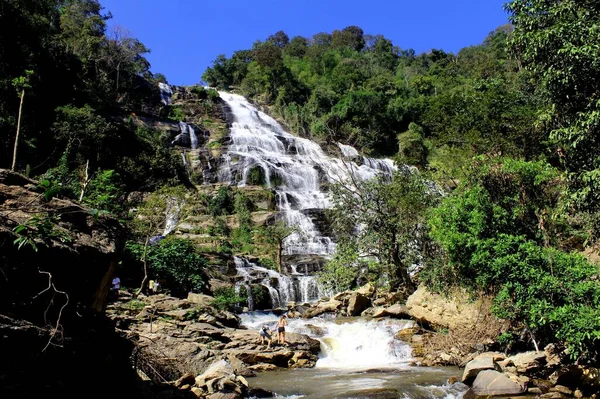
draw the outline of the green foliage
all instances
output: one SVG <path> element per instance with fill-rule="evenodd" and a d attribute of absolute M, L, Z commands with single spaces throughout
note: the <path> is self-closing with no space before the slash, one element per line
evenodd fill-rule
<path fill-rule="evenodd" d="M 333 186 L 331 190 L 334 205 L 328 214 L 338 240 L 339 250 L 326 270 L 331 269 L 331 281 L 338 275 L 341 280 L 329 284 L 347 286 L 350 278 L 358 277 L 359 271 L 364 269 L 374 272 L 394 290 L 403 285 L 411 287 L 413 283 L 409 276 L 409 268 L 418 263 L 425 250 L 427 238 L 422 232 L 427 209 L 435 203 L 440 194 L 417 173 L 409 170 L 402 170 L 394 174 L 392 182 L 379 178 L 363 181 L 356 176 Z M 353 268 L 354 272 L 349 275 L 343 270 L 344 266 Z"/>
<path fill-rule="evenodd" d="M 213 293 L 215 299 L 212 305 L 219 309 L 224 310 L 237 311 L 239 307 L 247 303 L 247 296 L 242 296 L 236 292 L 235 288 L 231 287 L 216 289 Z"/>
<path fill-rule="evenodd" d="M 12 242 L 20 249 L 24 246 L 28 246 L 37 252 L 39 243 L 46 245 L 52 240 L 57 240 L 63 243 L 69 243 L 73 240 L 68 232 L 57 225 L 60 220 L 58 216 L 46 214 L 38 214 L 27 220 L 23 223 L 16 226 L 12 231 L 17 238 Z"/>
<path fill-rule="evenodd" d="M 223 215 L 228 215 L 233 213 L 234 209 L 234 202 L 232 196 L 232 192 L 230 188 L 226 186 L 221 186 L 218 190 L 215 196 L 212 197 L 209 203 L 209 213 L 215 217 Z"/>
<path fill-rule="evenodd" d="M 403 133 L 398 136 L 399 146 L 399 162 L 404 164 L 413 165 L 424 165 L 426 159 L 427 151 L 423 141 L 423 129 L 415 123 L 409 123 L 409 130 Z"/>
<path fill-rule="evenodd" d="M 247 184 L 252 185 L 265 185 L 266 183 L 266 178 L 264 170 L 259 166 L 253 166 L 248 172 L 246 179 Z"/>
<path fill-rule="evenodd" d="M 188 291 L 200 292 L 206 279 L 204 270 L 207 266 L 207 260 L 199 254 L 191 241 L 184 239 L 172 237 L 168 237 L 155 245 L 148 247 L 145 256 L 149 270 L 149 274 L 155 278 L 166 282 L 165 287 L 175 294 L 181 294 L 185 295 Z M 131 258 L 141 261 L 144 254 L 144 245 L 129 241 L 126 246 Z"/>
<path fill-rule="evenodd" d="M 170 105 L 168 109 L 168 118 L 178 121 L 182 121 L 185 120 L 185 114 L 182 107 L 180 106 Z"/>
<path fill-rule="evenodd" d="M 13 79 L 11 83 L 16 90 L 18 95 L 21 96 L 21 93 L 23 90 L 31 88 L 31 86 L 30 82 L 31 78 L 34 74 L 34 70 L 26 70 L 24 76 L 20 76 Z"/>
<path fill-rule="evenodd" d="M 538 92 L 547 101 L 541 120 L 551 126 L 550 138 L 558 145 L 558 152 L 568 173 L 571 201 L 581 209 L 596 213 L 600 212 L 600 138 L 600 31 L 598 27 L 600 20 L 600 3 L 593 1 L 579 1 L 571 0 L 556 2 L 513 0 L 505 5 L 515 29 L 510 41 L 511 48 L 519 57 L 524 66 L 534 74 L 541 84 Z"/>
<path fill-rule="evenodd" d="M 117 173 L 113 170 L 99 170 L 89 183 L 88 187 L 86 189 L 83 202 L 93 208 L 110 212 L 117 215 L 123 211 L 120 199 L 119 197 L 124 194 L 123 186 Z"/>
<path fill-rule="evenodd" d="M 564 252 L 548 245 L 559 244 L 556 239 L 566 234 L 558 201 L 560 190 L 560 182 L 557 171 L 544 162 L 527 162 L 508 159 L 492 159 L 478 165 L 463 186 L 448 197 L 433 211 L 430 220 L 431 234 L 441 246 L 447 257 L 443 267 L 434 272 L 423 273 L 421 278 L 429 284 L 434 284 L 443 276 L 449 284 L 460 284 L 478 291 L 486 291 L 495 295 L 494 314 L 513 322 L 515 326 L 524 324 L 538 340 L 544 343 L 559 341 L 569 346 L 571 356 L 593 358 L 598 355 L 593 349 L 600 336 L 600 281 L 596 280 L 600 268 L 587 262 L 581 255 Z M 432 264 L 430 268 L 439 267 L 440 263 Z"/>

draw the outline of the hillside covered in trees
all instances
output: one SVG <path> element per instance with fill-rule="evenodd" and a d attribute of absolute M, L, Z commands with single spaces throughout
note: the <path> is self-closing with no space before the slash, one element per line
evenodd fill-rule
<path fill-rule="evenodd" d="M 202 76 L 211 86 L 239 92 L 267 108 L 294 132 L 326 145 L 337 142 L 353 145 L 366 154 L 395 157 L 398 163 L 418 166 L 420 175 L 397 173 L 393 181 L 352 182 L 332 188 L 335 207 L 330 214 L 339 237 L 339 249 L 327 266 L 322 280 L 339 290 L 351 287 L 365 275 L 370 280 L 383 277 L 394 288 L 411 284 L 408 274 L 415 262 L 424 264 L 416 278 L 443 291 L 453 284 L 496 294 L 496 314 L 530 330 L 533 339 L 567 341 L 574 353 L 597 356 L 600 333 L 598 262 L 600 222 L 600 58 L 599 5 L 593 1 L 536 2 L 516 0 L 505 4 L 512 24 L 494 29 L 481 45 L 464 48 L 456 54 L 435 50 L 421 54 L 399 48 L 382 35 L 368 35 L 358 25 L 308 37 L 292 37 L 281 30 L 247 49 L 234 52 L 230 59 L 220 54 Z M 446 193 L 431 190 L 426 181 L 435 181 Z M 357 223 L 367 227 L 356 232 Z"/>
<path fill-rule="evenodd" d="M 600 281 L 598 276 L 600 219 L 600 3 L 592 0 L 554 2 L 515 0 L 505 5 L 512 24 L 494 29 L 481 45 L 464 48 L 456 54 L 435 50 L 422 54 L 399 48 L 382 35 L 368 35 L 357 25 L 308 37 L 292 37 L 280 31 L 229 58 L 220 55 L 201 77 L 209 86 L 242 94 L 265 108 L 293 132 L 331 149 L 336 142 L 351 145 L 369 156 L 393 157 L 400 164 L 414 165 L 420 173 L 397 172 L 393 179 L 350 183 L 329 187 L 334 206 L 328 217 L 337 234 L 338 250 L 322 271 L 322 283 L 340 291 L 370 280 L 392 290 L 413 289 L 419 282 L 442 292 L 454 284 L 496 296 L 495 314 L 513 322 L 514 332 L 500 338 L 505 345 L 517 339 L 524 328 L 537 343 L 559 342 L 567 346 L 574 359 L 592 362 L 598 359 L 600 342 Z M 139 119 L 177 122 L 187 117 L 185 108 L 162 103 L 158 84 L 167 78 L 152 72 L 145 56 L 149 50 L 123 29 L 107 30 L 107 16 L 97 0 L 3 0 L 0 4 L 0 165 L 40 181 L 45 197 L 61 196 L 117 217 L 130 236 L 129 255 L 145 265 L 147 242 L 164 220 L 155 203 L 146 202 L 147 221 L 154 223 L 141 226 L 129 211 L 131 193 L 191 192 L 216 217 L 239 216 L 238 233 L 228 233 L 240 251 L 254 239 L 244 198 L 222 189 L 214 196 L 197 195 L 199 182 L 192 180 L 181 161 L 181 153 L 172 149 L 173 136 L 138 123 Z M 180 267 L 173 278 L 200 287 L 207 256 L 187 241 L 166 241 L 148 258 L 172 275 L 171 263 L 194 266 L 193 273 Z M 216 92 L 196 86 L 191 92 L 203 113 L 193 116 L 208 126 L 217 121 L 221 108 Z M 52 218 L 38 218 L 12 234 L 16 245 L 27 241 L 26 232 L 38 239 L 51 230 Z M 231 242 L 224 240 L 223 246 L 231 256 Z M 270 244 L 281 251 L 282 239 Z M 212 150 L 218 151 L 221 143 L 214 140 Z M 212 229 L 227 230 L 226 223 Z M 357 233 L 356 224 L 366 226 Z"/>

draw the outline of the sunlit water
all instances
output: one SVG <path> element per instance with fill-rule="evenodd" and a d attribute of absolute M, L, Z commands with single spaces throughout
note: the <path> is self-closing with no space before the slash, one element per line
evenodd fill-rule
<path fill-rule="evenodd" d="M 309 320 L 299 319 L 289 319 L 287 331 L 303 333 L 321 341 L 321 352 L 315 368 L 287 370 L 261 373 L 249 381 L 251 385 L 274 391 L 285 398 L 302 397 L 309 399 L 316 398 L 332 399 L 337 398 L 370 398 L 453 399 L 461 396 L 465 389 L 462 385 L 448 385 L 447 381 L 449 377 L 460 375 L 460 369 L 451 367 L 437 368 L 412 367 L 411 349 L 406 343 L 394 338 L 396 332 L 413 325 L 413 321 L 388 319 L 376 320 L 368 320 L 357 318 L 314 318 Z M 259 329 L 261 325 L 268 324 L 272 329 L 276 325 L 278 317 L 272 313 L 260 312 L 251 312 L 241 315 L 243 325 L 251 329 Z"/>

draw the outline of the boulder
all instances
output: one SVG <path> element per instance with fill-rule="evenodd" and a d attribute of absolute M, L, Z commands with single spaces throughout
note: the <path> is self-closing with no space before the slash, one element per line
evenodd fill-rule
<path fill-rule="evenodd" d="M 349 298 L 347 312 L 348 316 L 358 316 L 366 309 L 371 306 L 371 300 L 366 296 L 357 292 L 353 292 Z"/>
<path fill-rule="evenodd" d="M 572 390 L 580 390 L 585 397 L 600 392 L 600 368 L 578 365 L 570 365 L 559 370 L 555 373 L 556 385 L 567 387 Z"/>
<path fill-rule="evenodd" d="M 360 294 L 370 298 L 375 294 L 376 290 L 375 286 L 372 283 L 368 283 L 356 290 L 356 292 Z"/>
<path fill-rule="evenodd" d="M 414 326 L 412 327 L 404 328 L 400 330 L 396 333 L 395 338 L 406 342 L 411 342 L 412 337 L 420 331 L 419 327 Z"/>
<path fill-rule="evenodd" d="M 500 365 L 507 366 L 515 366 L 518 373 L 528 373 L 532 371 L 538 370 L 545 364 L 546 360 L 546 356 L 545 352 L 539 351 L 540 352 L 532 351 L 520 353 L 510 357 L 506 358 Z"/>
<path fill-rule="evenodd" d="M 386 313 L 390 316 L 398 318 L 409 318 L 408 310 L 406 306 L 401 304 L 395 304 L 385 309 Z"/>
<path fill-rule="evenodd" d="M 206 386 L 208 381 L 214 380 L 220 378 L 226 377 L 234 374 L 234 370 L 230 363 L 222 359 L 211 364 L 205 372 L 195 378 L 195 382 L 196 386 L 201 387 Z"/>
<path fill-rule="evenodd" d="M 188 295 L 187 300 L 201 307 L 206 307 L 210 306 L 214 302 L 215 298 L 211 296 L 203 294 L 191 293 L 191 291 Z"/>
<path fill-rule="evenodd" d="M 384 317 L 388 315 L 388 314 L 385 307 L 379 307 L 372 310 L 371 317 L 376 318 Z"/>
<path fill-rule="evenodd" d="M 407 312 L 412 318 L 431 325 L 445 327 L 452 329 L 459 328 L 465 328 L 469 329 L 481 322 L 482 318 L 490 315 L 491 300 L 488 298 L 480 298 L 473 301 L 466 301 L 469 295 L 466 291 L 460 290 L 449 293 L 447 297 L 428 291 L 426 287 L 422 285 L 412 294 L 408 298 L 406 304 Z"/>
<path fill-rule="evenodd" d="M 187 309 L 178 309 L 174 310 L 171 310 L 166 312 L 162 312 L 161 314 L 166 317 L 178 320 L 185 320 L 189 312 Z"/>
<path fill-rule="evenodd" d="M 462 382 L 469 384 L 475 379 L 479 372 L 486 370 L 496 370 L 501 368 L 494 362 L 504 358 L 504 354 L 493 352 L 486 352 L 476 356 L 475 358 L 467 363 L 463 372 Z"/>
<path fill-rule="evenodd" d="M 174 384 L 176 387 L 180 388 L 186 385 L 190 386 L 194 384 L 195 383 L 195 379 L 194 375 L 190 373 L 186 373 L 177 380 Z"/>
<path fill-rule="evenodd" d="M 324 302 L 319 302 L 316 306 L 311 308 L 304 314 L 303 318 L 310 318 L 329 312 L 336 312 L 342 306 L 342 302 L 334 299 Z"/>
<path fill-rule="evenodd" d="M 249 366 L 250 369 L 256 371 L 262 372 L 263 371 L 271 371 L 276 370 L 279 368 L 278 367 L 272 364 L 266 363 L 260 363 L 253 365 Z"/>
<path fill-rule="evenodd" d="M 228 327 L 236 328 L 240 326 L 241 320 L 238 316 L 230 312 L 226 311 L 219 311 L 215 316 L 218 322 L 219 322 L 225 326 Z"/>
<path fill-rule="evenodd" d="M 231 350 L 229 353 L 245 363 L 250 365 L 254 365 L 262 363 L 268 363 L 276 366 L 285 368 L 288 367 L 288 361 L 293 358 L 294 352 L 287 350 L 272 352 L 244 351 L 242 350 Z M 256 370 L 252 367 L 248 367 L 252 370 Z"/>
<path fill-rule="evenodd" d="M 525 387 L 514 381 L 504 374 L 494 370 L 483 370 L 478 373 L 472 386 L 472 391 L 475 395 L 480 396 L 511 395 L 517 395 L 525 392 Z"/>
<path fill-rule="evenodd" d="M 388 317 L 405 318 L 409 318 L 411 317 L 407 308 L 407 307 L 401 304 L 395 304 L 389 307 L 379 307 L 374 309 L 372 313 L 372 318 Z"/>

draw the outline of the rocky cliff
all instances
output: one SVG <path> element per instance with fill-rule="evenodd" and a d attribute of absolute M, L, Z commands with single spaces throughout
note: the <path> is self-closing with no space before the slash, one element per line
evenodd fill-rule
<path fill-rule="evenodd" d="M 0 369 L 1 397 L 5 399 L 48 396 L 68 398 L 73 397 L 106 397 L 115 393 L 136 397 L 146 397 L 135 373 L 128 362 L 133 347 L 130 342 L 118 334 L 103 314 L 119 251 L 123 243 L 123 231 L 117 220 L 100 215 L 95 216 L 89 210 L 70 201 L 52 197 L 39 183 L 7 170 L 0 170 L 0 322 L 1 350 Z"/>

